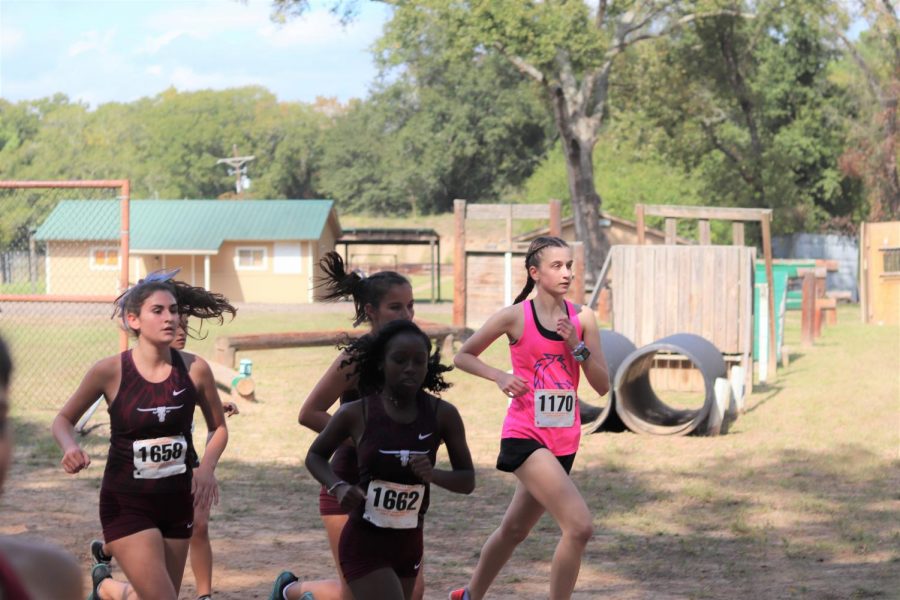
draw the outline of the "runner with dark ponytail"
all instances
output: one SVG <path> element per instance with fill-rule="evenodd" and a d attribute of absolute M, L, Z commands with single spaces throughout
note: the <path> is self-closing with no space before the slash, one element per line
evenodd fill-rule
<path fill-rule="evenodd" d="M 317 284 L 325 300 L 352 299 L 354 306 L 353 327 L 366 323 L 371 327 L 367 337 L 377 333 L 381 327 L 394 320 L 413 321 L 414 305 L 412 286 L 407 278 L 395 271 L 380 271 L 367 276 L 359 270 L 348 270 L 341 256 L 336 252 L 327 252 L 318 263 L 322 273 Z M 357 388 L 359 378 L 356 372 L 355 355 L 359 344 L 345 340 L 339 346 L 341 351 L 312 390 L 300 409 L 299 423 L 318 433 L 323 431 L 331 418 L 328 411 L 338 400 L 341 405 L 361 398 Z M 270 597 L 275 600 L 308 600 L 311 596 L 318 600 L 347 600 L 353 597 L 338 568 L 339 579 L 308 581 L 300 581 L 291 571 L 283 571 L 275 580 Z M 319 496 L 319 509 L 336 566 L 339 566 L 339 543 L 343 529 L 348 520 L 348 511 L 322 486 Z M 343 480 L 355 484 L 359 477 L 356 450 L 349 440 L 338 448 L 331 459 L 331 467 Z M 417 600 L 423 597 L 424 583 L 420 567 L 416 581 L 413 598 Z"/>

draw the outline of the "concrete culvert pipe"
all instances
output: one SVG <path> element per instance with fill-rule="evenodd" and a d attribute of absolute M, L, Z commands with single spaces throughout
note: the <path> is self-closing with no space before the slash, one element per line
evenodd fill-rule
<path fill-rule="evenodd" d="M 641 348 L 631 353 L 620 367 L 615 377 L 616 409 L 623 423 L 635 433 L 681 436 L 704 431 L 703 427 L 715 402 L 715 382 L 717 378 L 726 377 L 726 365 L 719 350 L 711 342 L 698 335 L 683 333 L 669 336 Z M 702 373 L 705 395 L 702 406 L 697 409 L 675 409 L 663 402 L 652 388 L 650 381 L 650 373 L 656 354 L 661 352 L 683 355 Z"/>
<path fill-rule="evenodd" d="M 610 382 L 610 391 L 607 395 L 608 400 L 605 406 L 600 406 L 589 403 L 580 398 L 579 402 L 583 435 L 601 431 L 607 431 L 620 432 L 626 429 L 615 409 L 615 392 L 613 386 L 618 369 L 625 359 L 636 350 L 635 344 L 621 334 L 608 330 L 600 330 L 601 346 L 607 363 Z"/>

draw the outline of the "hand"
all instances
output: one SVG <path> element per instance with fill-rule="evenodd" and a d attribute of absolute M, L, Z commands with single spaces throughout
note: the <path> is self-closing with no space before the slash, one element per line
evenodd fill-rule
<path fill-rule="evenodd" d="M 414 455 L 410 457 L 409 465 L 411 469 L 416 476 L 425 483 L 431 483 L 433 475 L 433 466 L 428 456 L 424 455 Z"/>
<path fill-rule="evenodd" d="M 505 373 L 496 380 L 497 386 L 510 398 L 522 395 L 528 392 L 528 387 L 526 383 L 522 378 L 510 373 Z"/>
<path fill-rule="evenodd" d="M 235 403 L 228 401 L 222 403 L 223 410 L 226 417 L 231 417 L 231 416 L 239 414 L 240 412 L 237 405 Z"/>
<path fill-rule="evenodd" d="M 579 342 L 575 326 L 568 317 L 562 317 L 557 320 L 556 333 L 558 334 L 565 340 L 571 349 L 575 348 Z"/>
<path fill-rule="evenodd" d="M 77 473 L 90 465 L 91 460 L 87 453 L 78 446 L 75 446 L 64 453 L 61 463 L 65 472 L 71 474 Z"/>
<path fill-rule="evenodd" d="M 335 491 L 335 496 L 342 508 L 348 511 L 352 510 L 365 501 L 366 496 L 362 489 L 358 486 L 347 483 L 339 486 Z"/>
<path fill-rule="evenodd" d="M 219 496 L 217 481 L 213 472 L 201 465 L 201 466 L 193 470 L 192 485 L 193 504 L 195 508 L 201 508 L 207 510 L 214 504 L 218 504 Z"/>

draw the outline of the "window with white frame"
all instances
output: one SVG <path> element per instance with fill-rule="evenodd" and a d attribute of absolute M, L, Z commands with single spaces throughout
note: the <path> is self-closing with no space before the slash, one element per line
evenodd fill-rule
<path fill-rule="evenodd" d="M 245 246 L 236 248 L 234 261 L 236 270 L 267 270 L 267 249 L 263 246 Z"/>
<path fill-rule="evenodd" d="M 90 270 L 119 270 L 119 250 L 115 247 L 93 247 L 90 251 Z"/>

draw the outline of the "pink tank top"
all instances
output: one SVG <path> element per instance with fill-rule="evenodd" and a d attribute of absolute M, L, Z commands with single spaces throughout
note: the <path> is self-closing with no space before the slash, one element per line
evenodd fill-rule
<path fill-rule="evenodd" d="M 532 301 L 522 302 L 524 324 L 522 336 L 510 346 L 510 350 L 513 372 L 527 382 L 530 391 L 512 399 L 502 428 L 502 438 L 533 439 L 545 446 L 556 456 L 563 456 L 575 453 L 578 448 L 581 432 L 577 395 L 580 373 L 579 365 L 565 342 L 555 332 L 544 329 L 537 321 Z M 576 315 L 573 320 L 578 338 L 582 339 L 583 333 L 580 321 Z M 567 314 L 572 318 L 575 313 L 573 303 L 565 301 Z"/>

